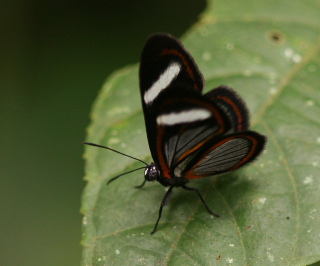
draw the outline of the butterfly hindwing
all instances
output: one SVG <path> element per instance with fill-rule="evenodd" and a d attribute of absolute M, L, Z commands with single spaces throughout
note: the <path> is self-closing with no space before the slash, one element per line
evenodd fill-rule
<path fill-rule="evenodd" d="M 195 154 L 187 160 L 181 165 L 177 167 L 183 176 L 188 179 L 195 179 L 207 176 L 224 173 L 230 171 L 235 170 L 244 165 L 252 161 L 260 155 L 264 148 L 266 141 L 265 136 L 253 131 L 248 131 L 244 132 L 236 133 L 221 137 L 220 139 L 214 139 L 208 142 Z M 174 171 L 177 173 L 178 169 Z"/>
<path fill-rule="evenodd" d="M 234 90 L 227 86 L 222 85 L 204 94 L 204 96 L 211 100 L 223 110 L 228 117 L 229 121 L 232 126 L 230 131 L 228 133 L 238 132 L 245 131 L 249 129 L 249 114 L 247 106 L 241 98 Z"/>
<path fill-rule="evenodd" d="M 211 139 L 222 134 L 231 128 L 227 117 L 220 107 L 216 105 L 210 100 L 204 97 L 196 92 L 188 90 L 177 89 L 175 90 L 169 90 L 161 94 L 155 103 L 152 113 L 154 116 L 152 120 L 155 121 L 155 141 L 150 149 L 155 151 L 155 156 L 154 160 L 158 162 L 160 170 L 165 178 L 170 178 L 174 175 L 173 170 L 179 163 L 202 147 L 206 143 Z"/>

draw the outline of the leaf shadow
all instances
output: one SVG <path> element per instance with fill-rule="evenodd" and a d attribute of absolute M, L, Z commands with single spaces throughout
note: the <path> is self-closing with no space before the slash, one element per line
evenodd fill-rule
<path fill-rule="evenodd" d="M 220 219 L 228 219 L 225 217 L 230 216 L 230 212 L 234 214 L 244 216 L 246 211 L 245 206 L 249 206 L 245 200 L 248 196 L 249 192 L 254 189 L 254 182 L 246 178 L 240 173 L 231 173 L 226 175 L 215 177 L 211 180 L 207 178 L 188 183 L 188 186 L 197 188 L 210 208 L 216 213 L 220 215 Z M 194 219 L 194 216 L 200 213 L 208 213 L 201 201 L 196 193 L 184 190 L 180 188 L 174 191 L 174 195 L 170 200 L 169 206 L 166 211 L 166 216 L 169 221 L 185 219 Z"/>

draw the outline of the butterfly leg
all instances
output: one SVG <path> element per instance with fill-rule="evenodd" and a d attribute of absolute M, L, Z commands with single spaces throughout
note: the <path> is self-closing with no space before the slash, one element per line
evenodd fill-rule
<path fill-rule="evenodd" d="M 151 231 L 151 235 L 155 233 L 157 229 L 158 224 L 161 218 L 162 212 L 163 207 L 166 206 L 172 194 L 172 192 L 173 186 L 171 186 L 166 193 L 161 203 L 159 211 L 159 215 L 154 228 L 152 232 Z"/>
<path fill-rule="evenodd" d="M 206 203 L 203 198 L 201 194 L 198 189 L 185 186 L 185 185 L 180 186 L 186 190 L 191 191 L 192 191 L 196 192 L 204 205 L 208 211 L 210 213 L 214 216 L 218 218 L 220 217 L 220 216 L 212 211 Z"/>
<path fill-rule="evenodd" d="M 147 180 L 144 180 L 142 184 L 134 187 L 134 188 L 138 189 L 142 188 L 145 184 Z"/>

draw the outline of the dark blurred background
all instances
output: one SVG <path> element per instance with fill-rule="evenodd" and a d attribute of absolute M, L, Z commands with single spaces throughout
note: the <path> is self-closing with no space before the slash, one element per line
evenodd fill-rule
<path fill-rule="evenodd" d="M 20 266 L 55 265 L 79 265 L 81 258 L 81 225 L 80 204 L 82 191 L 85 185 L 83 178 L 84 163 L 82 159 L 83 147 L 81 143 L 85 138 L 85 130 L 89 123 L 89 115 L 92 104 L 107 76 L 113 71 L 126 65 L 138 62 L 142 47 L 148 35 L 155 32 L 167 32 L 179 36 L 191 26 L 205 7 L 205 1 L 180 0 L 146 1 L 126 1 L 122 0 L 110 1 L 70 1 L 13 0 L 0 2 L 0 28 L 1 32 L 0 51 L 0 120 L 1 148 L 0 183 L 1 220 L 0 229 L 0 265 Z"/>

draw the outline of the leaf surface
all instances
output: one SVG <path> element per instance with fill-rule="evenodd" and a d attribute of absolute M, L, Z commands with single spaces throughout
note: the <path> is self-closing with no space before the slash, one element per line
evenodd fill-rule
<path fill-rule="evenodd" d="M 307 265 L 320 260 L 320 101 L 320 1 L 255 1 L 251 0 L 235 1 L 208 1 L 208 7 L 197 24 L 193 26 L 182 40 L 186 47 L 194 57 L 205 77 L 207 90 L 222 84 L 231 86 L 243 97 L 250 109 L 252 129 L 268 136 L 267 148 L 260 158 L 245 168 L 222 176 L 207 178 L 190 183 L 201 190 L 207 203 L 222 218 L 216 219 L 208 214 L 195 194 L 176 188 L 169 205 L 165 209 L 156 235 L 150 235 L 157 217 L 159 208 L 165 189 L 157 182 L 147 184 L 142 190 L 132 188 L 143 181 L 143 170 L 124 176 L 107 186 L 106 182 L 114 176 L 144 165 L 103 149 L 87 147 L 85 152 L 87 185 L 83 194 L 82 211 L 84 215 L 83 226 L 83 265 L 168 265 Z M 92 121 L 88 131 L 88 141 L 104 145 L 147 161 L 151 161 L 145 130 L 138 85 L 138 65 L 115 72 L 104 85 L 92 111 Z"/>

